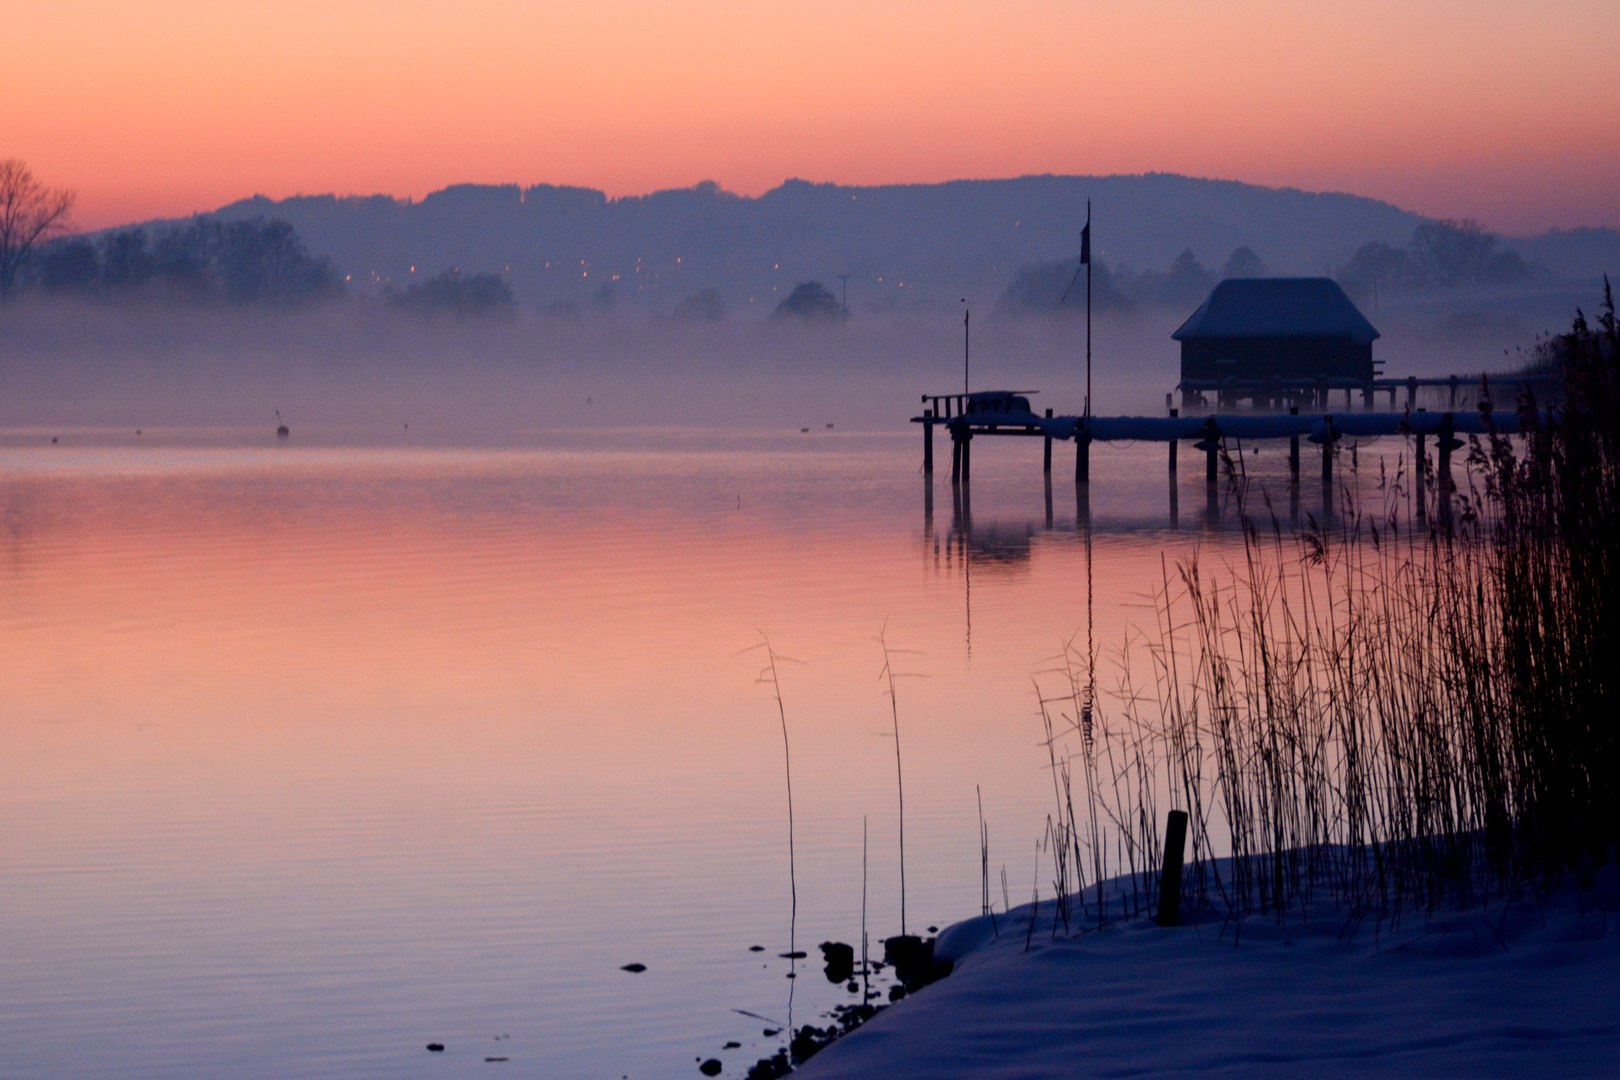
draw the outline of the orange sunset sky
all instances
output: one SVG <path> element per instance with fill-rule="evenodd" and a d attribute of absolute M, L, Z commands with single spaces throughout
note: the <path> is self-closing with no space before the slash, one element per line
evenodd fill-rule
<path fill-rule="evenodd" d="M 23 157 L 43 181 L 79 190 L 79 228 L 209 209 L 249 194 L 384 193 L 414 197 L 453 182 L 580 184 L 623 196 L 708 180 L 755 195 L 790 177 L 863 184 L 1055 173 L 1174 172 L 1376 196 L 1433 216 L 1473 216 L 1510 235 L 1577 225 L 1620 225 L 1620 2 L 1603 0 L 1286 3 L 1275 0 L 1103 3 L 1062 0 L 894 0 L 725 3 L 714 0 L 477 0 L 289 0 L 272 4 L 210 0 L 9 0 L 0 7 L 0 157 Z"/>

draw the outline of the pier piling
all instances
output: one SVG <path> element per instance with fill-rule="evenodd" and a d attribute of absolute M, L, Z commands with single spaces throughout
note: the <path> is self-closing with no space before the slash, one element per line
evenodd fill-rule
<path fill-rule="evenodd" d="M 1049 478 L 1052 468 L 1052 439 L 1050 435 L 1044 436 L 1043 471 Z M 1045 417 L 1050 420 L 1053 416 L 1053 411 L 1050 407 L 1045 412 Z"/>
<path fill-rule="evenodd" d="M 1202 445 L 1206 455 L 1206 484 L 1212 485 L 1217 482 L 1218 474 L 1218 450 L 1221 438 L 1217 421 L 1212 417 L 1206 420 L 1203 432 Z"/>
<path fill-rule="evenodd" d="M 1333 446 L 1336 435 L 1333 424 L 1333 416 L 1329 414 L 1324 417 L 1326 424 L 1326 429 L 1322 442 L 1322 480 L 1325 485 L 1331 484 L 1333 463 Z"/>
<path fill-rule="evenodd" d="M 1168 470 L 1172 476 L 1177 472 L 1178 440 L 1171 438 L 1168 442 Z M 1179 416 L 1179 408 L 1169 408 L 1169 415 L 1173 420 Z"/>
<path fill-rule="evenodd" d="M 1290 436 L 1289 464 L 1291 477 L 1297 483 L 1300 469 L 1299 438 L 1297 434 Z M 1289 415 L 1296 417 L 1299 413 L 1299 406 L 1290 406 Z"/>
<path fill-rule="evenodd" d="M 925 419 L 923 424 L 924 432 L 924 455 L 923 472 L 931 476 L 934 470 L 933 451 L 933 425 L 934 410 L 926 409 L 923 414 Z"/>

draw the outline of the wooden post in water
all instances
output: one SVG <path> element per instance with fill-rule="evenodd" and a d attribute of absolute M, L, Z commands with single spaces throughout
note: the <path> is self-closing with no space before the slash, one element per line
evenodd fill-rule
<path fill-rule="evenodd" d="M 1325 485 L 1330 484 L 1332 480 L 1333 450 L 1334 435 L 1332 414 L 1328 414 L 1324 417 L 1326 424 L 1326 431 L 1323 439 L 1322 448 L 1323 453 L 1322 462 L 1322 480 Z"/>
<path fill-rule="evenodd" d="M 1218 481 L 1218 450 L 1220 439 L 1216 422 L 1213 418 L 1209 418 L 1204 425 L 1203 442 L 1206 455 L 1206 484 L 1213 485 Z"/>
<path fill-rule="evenodd" d="M 1075 480 L 1077 484 L 1089 483 L 1089 448 L 1091 440 L 1089 431 L 1083 429 L 1076 435 L 1077 453 L 1075 471 Z"/>
<path fill-rule="evenodd" d="M 1415 404 L 1417 388 L 1417 380 L 1415 376 L 1408 376 L 1407 383 L 1407 405 L 1408 409 L 1414 408 Z"/>
<path fill-rule="evenodd" d="M 1448 488 L 1451 472 L 1450 462 L 1454 439 L 1454 424 L 1452 412 L 1443 415 L 1438 435 L 1439 457 L 1439 483 L 1442 489 Z"/>
<path fill-rule="evenodd" d="M 1447 411 L 1443 416 L 1437 438 L 1438 450 L 1437 493 L 1442 503 L 1442 517 L 1449 517 L 1451 494 L 1454 489 L 1451 471 L 1451 456 L 1453 449 L 1459 448 L 1463 444 L 1454 437 L 1455 433 L 1453 414 Z"/>
<path fill-rule="evenodd" d="M 952 484 L 958 484 L 961 479 L 961 474 L 963 443 L 961 436 L 955 429 L 947 425 L 952 439 L 952 457 L 951 480 Z"/>
<path fill-rule="evenodd" d="M 1052 467 L 1052 441 L 1051 437 L 1048 433 L 1044 438 L 1043 470 L 1045 474 L 1050 475 Z M 1050 420 L 1053 415 L 1053 411 L 1050 407 L 1045 410 L 1045 417 Z"/>
<path fill-rule="evenodd" d="M 971 433 L 965 430 L 961 442 L 961 477 L 964 484 L 968 483 L 970 479 L 970 463 Z"/>
<path fill-rule="evenodd" d="M 1177 472 L 1178 440 L 1172 437 L 1169 441 L 1168 456 L 1168 470 L 1172 476 Z M 1179 417 L 1179 408 L 1169 408 L 1169 416 L 1173 419 Z M 1169 400 L 1169 395 L 1167 395 L 1167 405 Z"/>
<path fill-rule="evenodd" d="M 923 469 L 926 475 L 932 476 L 934 469 L 933 440 L 933 423 L 934 409 L 924 409 L 924 452 Z"/>
<path fill-rule="evenodd" d="M 1172 927 L 1180 925 L 1180 907 L 1182 872 L 1188 819 L 1187 812 L 1179 810 L 1173 810 L 1168 813 L 1157 920 L 1159 926 Z"/>
<path fill-rule="evenodd" d="M 1420 432 L 1415 437 L 1414 486 L 1417 518 L 1426 518 L 1426 494 L 1425 490 L 1426 456 L 1426 434 Z"/>
<path fill-rule="evenodd" d="M 1289 465 L 1291 478 L 1297 482 L 1300 468 L 1299 451 L 1299 438 L 1297 434 L 1290 437 Z M 1299 413 L 1299 406 L 1290 406 L 1289 414 L 1296 417 Z"/>

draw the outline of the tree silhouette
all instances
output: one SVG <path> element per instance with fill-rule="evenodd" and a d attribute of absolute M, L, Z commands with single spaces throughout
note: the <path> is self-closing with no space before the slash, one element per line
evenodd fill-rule
<path fill-rule="evenodd" d="M 1084 268 L 1077 255 L 1061 262 L 1037 262 L 1021 267 L 998 299 L 997 309 L 1009 313 L 1085 315 L 1086 306 Z M 1098 310 L 1128 310 L 1133 306 L 1106 262 L 1094 258 L 1091 267 L 1093 274 L 1092 290 L 1093 307 Z"/>
<path fill-rule="evenodd" d="M 1201 303 L 1207 296 L 1215 283 L 1215 277 L 1189 249 L 1183 251 L 1165 273 L 1148 273 L 1143 276 L 1143 288 L 1154 301 L 1167 306 L 1182 306 Z"/>
<path fill-rule="evenodd" d="M 89 294 L 95 290 L 101 278 L 101 262 L 96 246 L 81 237 L 68 237 L 41 247 L 33 262 L 38 268 L 38 282 L 46 290 L 55 293 L 70 293 Z"/>
<path fill-rule="evenodd" d="M 482 273 L 463 275 L 456 269 L 450 269 L 423 282 L 413 284 L 403 293 L 390 293 L 390 302 L 398 307 L 423 313 L 452 312 L 460 316 L 510 313 L 514 305 L 514 297 L 509 283 L 498 274 Z"/>
<path fill-rule="evenodd" d="M 1259 255 L 1247 246 L 1240 246 L 1231 253 L 1221 273 L 1222 279 L 1245 278 L 1263 278 L 1269 276 L 1269 269 Z"/>
<path fill-rule="evenodd" d="M 36 180 L 26 164 L 19 159 L 0 159 L 0 300 L 7 298 L 12 290 L 19 271 L 36 244 L 42 239 L 65 230 L 67 217 L 77 197 L 72 190 L 47 188 Z"/>
<path fill-rule="evenodd" d="M 1529 268 L 1515 252 L 1497 250 L 1499 238 L 1485 230 L 1477 220 L 1466 219 L 1429 222 L 1415 228 L 1410 246 L 1415 261 L 1425 274 L 1428 284 L 1442 288 L 1451 288 L 1481 284 L 1510 284 L 1532 276 Z"/>
<path fill-rule="evenodd" d="M 773 317 L 778 318 L 795 317 L 809 321 L 833 320 L 842 318 L 843 309 L 836 295 L 818 281 L 800 282 L 776 308 Z"/>

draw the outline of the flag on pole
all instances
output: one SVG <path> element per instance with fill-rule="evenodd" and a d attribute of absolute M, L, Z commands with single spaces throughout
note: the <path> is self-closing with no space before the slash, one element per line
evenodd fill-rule
<path fill-rule="evenodd" d="M 1090 244 L 1090 227 L 1089 222 L 1083 227 L 1081 238 L 1081 243 L 1080 264 L 1086 265 L 1091 263 Z"/>

